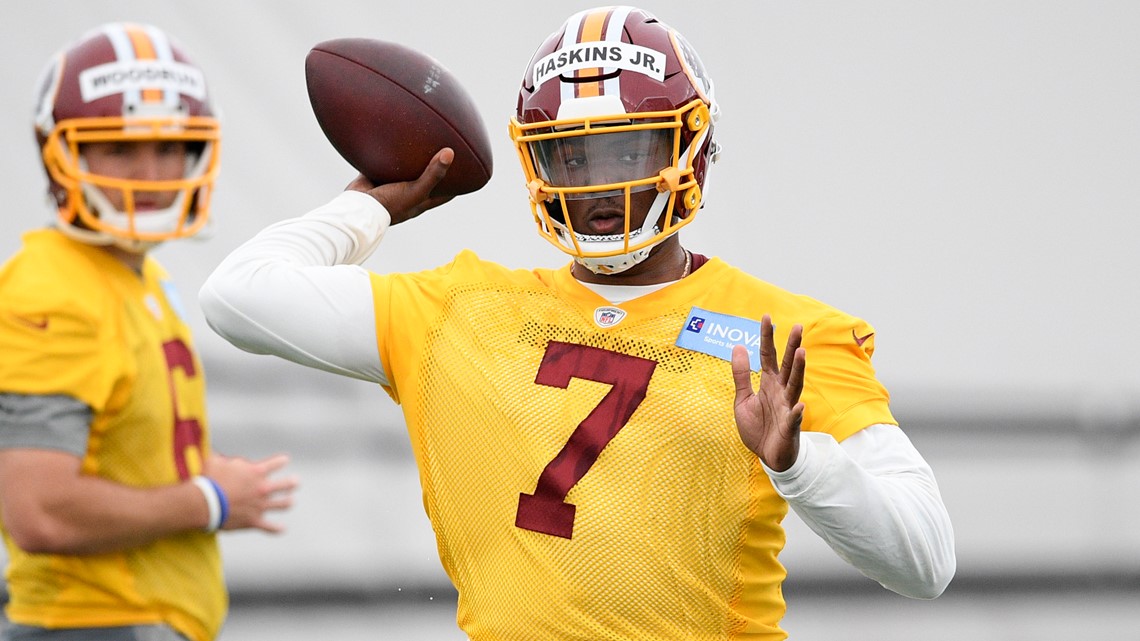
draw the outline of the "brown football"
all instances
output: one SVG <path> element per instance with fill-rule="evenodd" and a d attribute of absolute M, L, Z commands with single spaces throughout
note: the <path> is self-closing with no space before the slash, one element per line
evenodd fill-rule
<path fill-rule="evenodd" d="M 358 171 L 377 184 L 415 180 L 438 150 L 448 146 L 456 152 L 454 162 L 433 195 L 458 195 L 478 190 L 488 182 L 492 173 L 492 152 L 485 126 L 470 94 L 442 64 L 430 56 L 400 44 L 365 38 L 340 38 L 315 44 L 305 59 L 305 73 L 309 100 L 320 127 L 337 152 Z"/>

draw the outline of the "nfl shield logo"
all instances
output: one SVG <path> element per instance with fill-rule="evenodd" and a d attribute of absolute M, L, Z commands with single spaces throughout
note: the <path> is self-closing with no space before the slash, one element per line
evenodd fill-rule
<path fill-rule="evenodd" d="M 609 306 L 600 307 L 595 310 L 594 317 L 595 322 L 599 327 L 606 328 L 614 326 L 618 323 L 626 316 L 626 312 L 620 308 Z"/>

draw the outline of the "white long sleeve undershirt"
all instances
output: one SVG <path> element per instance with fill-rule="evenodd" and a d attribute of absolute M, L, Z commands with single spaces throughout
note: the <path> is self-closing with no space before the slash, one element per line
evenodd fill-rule
<path fill-rule="evenodd" d="M 210 327 L 238 348 L 258 354 L 273 354 L 300 364 L 346 376 L 387 384 L 375 342 L 375 316 L 368 273 L 358 265 L 374 252 L 391 222 L 387 211 L 367 194 L 347 190 L 325 205 L 301 217 L 275 223 L 235 250 L 211 275 L 200 292 L 200 302 Z M 829 434 L 802 432 L 798 458 L 791 468 L 779 473 L 764 466 L 776 489 L 800 518 L 844 560 L 888 589 L 912 598 L 933 598 L 942 593 L 956 571 L 953 530 L 931 468 L 897 425 L 871 425 L 839 443 Z"/>

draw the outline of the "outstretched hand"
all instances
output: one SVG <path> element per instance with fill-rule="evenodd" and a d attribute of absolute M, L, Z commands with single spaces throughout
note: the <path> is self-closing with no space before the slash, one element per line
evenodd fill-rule
<path fill-rule="evenodd" d="M 286 510 L 292 506 L 292 495 L 298 484 L 296 476 L 276 477 L 272 475 L 288 465 L 289 457 L 283 453 L 257 461 L 251 461 L 242 457 L 231 457 L 213 453 L 205 462 L 203 473 L 211 478 L 221 487 L 227 498 L 229 509 L 229 516 L 222 525 L 222 529 L 229 530 L 252 528 L 274 533 L 283 531 L 283 526 L 266 518 L 268 512 Z"/>
<path fill-rule="evenodd" d="M 747 447 L 761 458 L 765 465 L 776 471 L 783 471 L 792 466 L 798 456 L 800 428 L 805 405 L 798 400 L 802 391 L 806 361 L 806 351 L 800 346 L 802 338 L 802 326 L 797 324 L 791 328 L 782 364 L 778 365 L 774 343 L 774 332 L 770 317 L 764 314 L 761 323 L 761 342 L 760 346 L 761 376 L 758 390 L 752 390 L 748 350 L 743 344 L 734 346 L 732 354 L 732 370 L 736 388 L 734 413 L 740 437 Z"/>
<path fill-rule="evenodd" d="M 426 211 L 450 201 L 455 195 L 432 195 L 432 190 L 436 187 L 446 174 L 454 160 L 454 150 L 445 147 L 435 154 L 421 175 L 414 181 L 376 185 L 363 175 L 359 175 L 345 189 L 367 193 L 384 206 L 391 216 L 391 224 L 397 224 L 416 217 Z"/>

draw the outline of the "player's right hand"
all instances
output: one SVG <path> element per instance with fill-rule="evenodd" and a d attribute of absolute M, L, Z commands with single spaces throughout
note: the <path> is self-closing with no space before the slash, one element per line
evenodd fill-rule
<path fill-rule="evenodd" d="M 391 224 L 394 225 L 416 217 L 426 211 L 450 201 L 454 196 L 434 196 L 430 193 L 446 174 L 454 160 L 454 150 L 445 147 L 436 153 L 422 174 L 414 181 L 376 185 L 363 175 L 359 175 L 345 189 L 366 192 L 384 206 L 391 216 Z"/>

